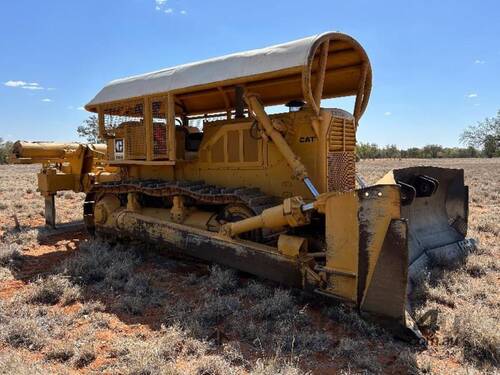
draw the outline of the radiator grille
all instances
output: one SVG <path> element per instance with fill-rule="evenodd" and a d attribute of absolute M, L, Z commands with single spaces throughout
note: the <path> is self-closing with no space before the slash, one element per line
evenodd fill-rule
<path fill-rule="evenodd" d="M 355 189 L 355 165 L 356 159 L 355 155 L 356 137 L 356 132 L 354 119 L 350 116 L 333 116 L 330 125 L 328 136 L 328 153 L 327 157 L 328 169 L 328 191 L 347 191 Z"/>
<path fill-rule="evenodd" d="M 354 119 L 337 117 L 333 117 L 330 125 L 329 134 L 329 152 L 344 151 L 353 152 L 355 151 L 356 141 L 355 128 Z"/>

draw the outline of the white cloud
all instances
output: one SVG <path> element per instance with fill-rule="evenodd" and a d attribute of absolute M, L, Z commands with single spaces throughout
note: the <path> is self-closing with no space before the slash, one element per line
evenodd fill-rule
<path fill-rule="evenodd" d="M 52 99 L 46 98 L 45 98 L 40 101 L 44 102 L 48 102 L 46 103 L 51 102 L 52 102 Z"/>
<path fill-rule="evenodd" d="M 6 82 L 5 81 L 4 85 L 10 87 L 21 87 L 27 85 L 27 83 L 23 81 L 18 81 L 10 80 Z"/>
<path fill-rule="evenodd" d="M 165 4 L 167 0 L 155 0 L 155 9 L 158 11 L 162 10 L 162 9 Z"/>
<path fill-rule="evenodd" d="M 78 110 L 82 110 L 83 111 L 86 109 L 82 106 L 81 106 L 76 109 Z"/>
<path fill-rule="evenodd" d="M 485 61 L 483 60 L 477 59 L 473 62 L 476 64 L 485 64 Z"/>
<path fill-rule="evenodd" d="M 38 85 L 39 84 L 34 85 L 30 83 L 30 84 L 20 87 L 23 89 L 32 90 L 43 90 L 44 88 L 42 86 Z"/>
<path fill-rule="evenodd" d="M 19 88 L 30 90 L 42 90 L 44 89 L 40 84 L 36 82 L 32 82 L 28 83 L 24 81 L 18 80 L 10 80 L 6 82 L 4 82 L 4 85 L 8 87 Z"/>
<path fill-rule="evenodd" d="M 187 11 L 186 10 L 182 10 L 181 9 L 180 14 L 185 15 L 187 14 Z"/>
<path fill-rule="evenodd" d="M 48 91 L 52 91 L 56 90 L 56 88 L 52 87 L 47 88 Z"/>
<path fill-rule="evenodd" d="M 471 93 L 466 96 L 469 98 L 474 98 L 478 97 L 478 94 L 476 93 Z"/>
<path fill-rule="evenodd" d="M 172 8 L 168 8 L 164 10 L 164 13 L 169 14 L 173 13 L 173 9 Z"/>
<path fill-rule="evenodd" d="M 387 111 L 383 114 L 386 116 L 390 116 L 393 114 L 391 113 L 393 112 Z"/>

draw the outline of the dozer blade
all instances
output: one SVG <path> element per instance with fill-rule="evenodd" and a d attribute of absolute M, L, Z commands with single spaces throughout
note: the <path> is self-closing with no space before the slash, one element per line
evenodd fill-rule
<path fill-rule="evenodd" d="M 455 169 L 432 167 L 411 167 L 391 171 L 385 178 L 391 176 L 397 184 L 401 186 L 402 201 L 401 212 L 401 217 L 408 220 L 409 294 L 414 285 L 420 282 L 428 269 L 434 266 L 450 266 L 463 260 L 474 245 L 473 240 L 466 240 L 468 213 L 468 187 L 464 185 L 464 173 L 462 169 Z M 404 200 L 411 197 L 414 192 L 413 198 Z"/>
<path fill-rule="evenodd" d="M 464 185 L 463 170 L 428 167 L 416 167 L 391 171 L 376 184 L 351 192 L 332 194 L 327 197 L 325 206 L 327 251 L 327 263 L 324 269 L 326 280 L 325 292 L 333 296 L 356 303 L 360 311 L 374 318 L 402 338 L 410 340 L 422 337 L 407 312 L 409 297 L 414 286 L 422 280 L 428 268 L 441 265 L 445 266 L 462 260 L 475 243 L 466 239 L 468 206 L 468 188 Z"/>

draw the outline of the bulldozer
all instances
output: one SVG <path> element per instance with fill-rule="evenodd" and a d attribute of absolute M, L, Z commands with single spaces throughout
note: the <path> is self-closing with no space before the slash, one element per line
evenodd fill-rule
<path fill-rule="evenodd" d="M 115 170 L 99 175 L 94 173 L 85 186 L 84 221 L 89 232 L 95 235 L 144 241 L 200 260 L 217 263 L 353 306 L 365 315 L 376 319 L 403 337 L 419 336 L 407 308 L 409 293 L 429 267 L 441 262 L 448 263 L 466 255 L 471 245 L 467 237 L 468 193 L 463 170 L 422 166 L 393 170 L 374 185 L 368 185 L 356 172 L 356 135 L 360 120 L 367 107 L 372 86 L 372 69 L 366 52 L 354 38 L 339 32 L 328 32 L 282 44 L 173 67 L 113 81 L 106 85 L 84 108 L 98 115 L 99 137 L 106 142 L 106 166 Z M 352 98 L 353 106 L 351 111 L 322 107 L 322 99 Z"/>

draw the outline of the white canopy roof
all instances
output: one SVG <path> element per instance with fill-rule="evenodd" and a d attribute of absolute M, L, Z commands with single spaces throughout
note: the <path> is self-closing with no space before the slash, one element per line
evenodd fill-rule
<path fill-rule="evenodd" d="M 281 72 L 279 77 L 274 73 L 273 78 L 287 78 L 291 75 L 301 75 L 305 67 L 312 63 L 311 54 L 315 54 L 319 39 L 327 37 L 334 41 L 337 37 L 345 44 L 347 39 L 351 49 L 357 56 L 355 63 L 367 59 L 361 47 L 351 38 L 341 33 L 325 33 L 269 47 L 231 54 L 198 62 L 190 63 L 164 69 L 153 72 L 115 80 L 106 85 L 85 107 L 89 110 L 96 110 L 96 105 L 169 92 L 181 93 L 192 92 L 198 90 L 215 89 L 218 85 L 231 84 L 236 80 L 243 80 L 243 83 L 253 82 L 257 79 L 261 80 L 270 77 L 269 73 Z M 360 56 L 358 49 L 361 49 L 364 56 Z M 348 59 L 348 64 L 355 64 Z M 273 97 L 271 101 L 278 99 Z"/>

